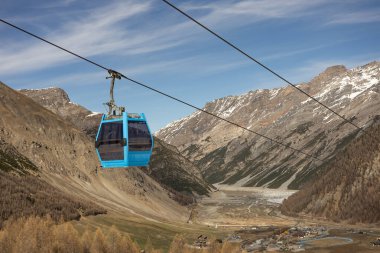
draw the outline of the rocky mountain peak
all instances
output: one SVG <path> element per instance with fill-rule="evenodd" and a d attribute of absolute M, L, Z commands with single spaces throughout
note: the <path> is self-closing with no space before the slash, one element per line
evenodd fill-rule
<path fill-rule="evenodd" d="M 19 92 L 29 97 L 42 106 L 63 118 L 65 120 L 71 123 L 88 134 L 92 136 L 96 135 L 97 130 L 95 126 L 99 124 L 101 117 L 101 113 L 92 112 L 82 106 L 72 102 L 71 101 L 66 91 L 60 88 L 56 87 L 49 87 L 51 88 L 37 89 L 25 89 L 19 90 Z M 75 120 L 79 118 L 84 120 Z"/>
<path fill-rule="evenodd" d="M 369 63 L 364 65 L 363 67 L 365 68 L 370 67 L 376 67 L 380 66 L 380 62 L 378 61 L 371 61 L 373 62 L 369 62 Z"/>
<path fill-rule="evenodd" d="M 343 65 L 334 65 L 336 66 L 331 66 L 326 68 L 319 76 L 325 75 L 326 76 L 337 76 L 335 75 L 339 74 L 343 73 L 347 71 L 347 68 Z"/>
<path fill-rule="evenodd" d="M 311 84 L 325 84 L 335 77 L 336 77 L 347 72 L 348 71 L 346 67 L 343 65 L 336 65 L 327 68 L 317 76 L 311 80 Z"/>
<path fill-rule="evenodd" d="M 63 106 L 70 102 L 70 100 L 69 96 L 63 89 L 56 87 L 48 87 L 50 88 L 36 89 L 22 89 L 18 91 L 26 95 L 34 100 L 37 100 L 41 102 L 41 104 L 46 105 L 52 105 L 49 107 L 53 107 Z"/>

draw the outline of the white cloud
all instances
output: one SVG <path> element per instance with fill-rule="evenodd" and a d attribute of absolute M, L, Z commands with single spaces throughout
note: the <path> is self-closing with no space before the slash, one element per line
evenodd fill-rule
<path fill-rule="evenodd" d="M 131 17 L 141 17 L 149 13 L 152 8 L 151 2 L 143 2 L 129 1 L 129 5 L 124 2 L 117 2 L 105 8 L 103 7 L 84 12 L 80 17 L 73 15 L 76 19 L 64 23 L 53 31 L 47 32 L 47 39 L 82 56 L 88 57 L 117 55 L 121 57 L 150 53 L 172 48 L 182 44 L 191 42 L 201 30 L 194 26 L 190 21 L 173 22 L 169 19 L 155 22 L 138 23 L 139 27 L 127 24 Z M 11 75 L 15 73 L 40 70 L 55 66 L 59 66 L 78 61 L 75 57 L 51 46 L 26 37 L 25 41 L 18 43 L 8 43 L 0 52 L 2 56 L 0 63 L 0 75 Z M 181 64 L 187 66 L 196 61 L 195 57 L 187 57 L 176 60 L 166 60 L 149 63 L 142 66 L 136 65 L 132 68 L 128 68 L 128 73 L 149 73 L 162 71 L 169 67 L 174 68 Z M 229 63 L 218 66 L 212 65 L 207 70 L 213 72 L 236 66 L 240 63 Z"/>
<path fill-rule="evenodd" d="M 55 8 L 67 6 L 72 4 L 78 0 L 59 0 L 61 1 L 56 1 L 45 4 L 47 5 L 41 6 L 39 7 L 41 8 Z"/>
<path fill-rule="evenodd" d="M 211 38 L 204 35 L 204 31 L 185 18 L 181 17 L 170 9 L 165 9 L 165 14 L 157 17 L 152 14 L 157 7 L 153 1 L 127 0 L 129 1 L 118 1 L 90 10 L 84 10 L 80 13 L 74 9 L 66 10 L 70 15 L 65 20 L 65 12 L 57 13 L 60 25 L 48 28 L 45 33 L 46 38 L 83 56 L 93 58 L 97 56 L 108 57 L 118 56 L 123 57 L 157 52 L 169 49 L 188 43 L 189 45 L 195 40 L 199 41 Z M 316 12 L 319 6 L 328 0 L 321 0 L 308 1 L 300 0 L 254 0 L 232 1 L 221 0 L 210 4 L 199 3 L 185 4 L 180 7 L 187 11 L 199 11 L 199 19 L 207 25 L 215 26 L 218 31 L 270 19 L 292 18 L 311 14 Z M 3 44 L 1 50 L 0 75 L 9 75 L 22 72 L 42 70 L 55 66 L 64 66 L 76 61 L 75 57 L 31 38 L 26 38 L 22 41 L 10 41 L 6 38 L 0 39 Z M 158 61 L 142 66 L 138 65 L 132 69 L 132 73 L 141 73 L 156 72 L 167 67 L 175 67 L 181 62 L 180 51 L 178 55 L 180 60 L 166 60 Z M 271 59 L 298 54 L 319 49 L 319 46 L 268 56 L 262 59 Z M 216 71 L 231 69 L 240 66 L 240 62 L 233 63 L 228 63 L 218 66 L 210 66 L 210 71 Z M 356 19 L 360 19 L 358 14 L 344 18 L 336 16 L 334 23 L 352 22 Z M 40 20 L 34 20 L 34 16 L 25 16 L 23 20 L 33 19 L 33 23 L 42 24 L 51 20 L 52 16 L 45 17 Z M 374 13 L 368 15 L 367 20 L 374 20 L 379 16 Z M 72 4 L 72 0 L 66 0 L 65 4 Z M 193 58 L 189 62 L 196 62 Z"/>
<path fill-rule="evenodd" d="M 201 20 L 208 25 L 213 25 L 217 24 L 220 26 L 221 24 L 234 27 L 238 22 L 242 25 L 270 19 L 291 18 L 307 15 L 314 11 L 314 8 L 322 4 L 327 2 L 327 0 L 315 0 L 311 1 L 299 0 L 289 0 L 285 1 L 281 0 L 244 0 L 231 3 L 231 1 L 219 1 L 211 4 L 205 5 L 202 4 L 184 5 L 184 10 L 197 10 L 208 11 L 208 14 L 203 16 Z"/>
<path fill-rule="evenodd" d="M 47 39 L 71 50 L 77 53 L 87 57 L 109 53 L 123 52 L 126 47 L 133 45 L 138 45 L 138 41 L 128 44 L 128 29 L 123 29 L 122 22 L 134 16 L 145 12 L 149 10 L 150 6 L 150 2 L 138 3 L 129 1 L 128 3 L 122 2 L 111 4 L 106 7 L 97 8 L 87 16 L 79 17 L 75 20 L 67 22 L 50 32 Z M 52 66 L 70 62 L 76 58 L 64 52 L 31 38 L 28 38 L 21 42 L 14 41 L 4 46 L 1 51 L 2 59 L 0 63 L 0 74 L 11 74 L 23 71 L 30 71 L 42 69 Z"/>
<path fill-rule="evenodd" d="M 267 61 L 270 60 L 279 59 L 289 57 L 306 53 L 326 48 L 340 44 L 348 42 L 354 40 L 353 38 L 351 39 L 341 40 L 328 42 L 324 44 L 320 44 L 316 46 L 312 46 L 295 50 L 287 51 L 284 50 L 283 52 L 276 53 L 262 57 L 261 60 Z"/>
<path fill-rule="evenodd" d="M 338 24 L 342 25 L 347 24 L 369 23 L 376 22 L 380 22 L 380 9 L 376 9 L 372 10 L 366 10 L 343 13 L 339 13 L 334 15 L 327 21 L 327 25 Z"/>
<path fill-rule="evenodd" d="M 115 56 L 136 55 L 156 52 L 171 48 L 190 41 L 195 29 L 190 21 L 180 22 L 173 22 L 169 19 L 164 18 L 158 22 L 151 20 L 144 22 L 144 18 L 149 15 L 153 7 L 151 1 L 144 2 L 132 0 L 128 1 L 120 1 L 104 6 L 78 14 L 69 10 L 71 21 L 65 21 L 59 26 L 46 32 L 42 37 L 67 49 L 85 57 L 104 56 Z M 40 42 L 32 38 L 25 37 L 21 42 L 14 41 L 4 44 L 0 52 L 2 56 L 0 63 L 0 75 L 10 75 L 21 71 L 23 72 L 40 70 L 54 66 L 61 66 L 76 61 L 75 57 L 49 45 Z M 37 21 L 42 23 L 53 18 L 45 15 L 45 19 Z M 26 22 L 30 18 L 35 21 L 34 17 L 23 17 L 22 22 Z M 60 19 L 65 14 L 59 13 Z M 138 22 L 134 18 L 143 20 Z"/>

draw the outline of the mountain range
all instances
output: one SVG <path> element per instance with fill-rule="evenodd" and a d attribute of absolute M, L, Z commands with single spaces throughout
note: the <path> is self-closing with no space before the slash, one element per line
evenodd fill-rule
<path fill-rule="evenodd" d="M 314 159 L 277 144 L 206 114 L 198 111 L 186 117 L 171 123 L 157 132 L 156 136 L 166 142 L 178 148 L 181 153 L 201 169 L 201 173 L 207 182 L 243 186 L 259 186 L 272 188 L 297 189 L 308 182 L 313 180 L 324 163 L 329 161 L 349 143 L 355 138 L 359 130 L 341 119 L 334 114 L 311 99 L 290 86 L 280 88 L 256 90 L 237 96 L 229 96 L 215 100 L 206 104 L 203 109 L 240 125 L 319 158 Z M 297 86 L 358 126 L 367 127 L 380 112 L 380 62 L 372 62 L 365 65 L 350 69 L 340 65 L 328 68 L 310 81 L 296 85 Z"/>

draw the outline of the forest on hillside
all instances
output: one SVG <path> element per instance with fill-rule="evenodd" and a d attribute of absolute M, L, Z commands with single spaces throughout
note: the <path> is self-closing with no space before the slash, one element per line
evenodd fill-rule
<path fill-rule="evenodd" d="M 2 223 L 10 218 L 15 219 L 23 217 L 36 216 L 42 217 L 48 215 L 57 223 L 61 219 L 65 221 L 72 220 L 78 220 L 82 216 L 105 214 L 107 211 L 103 208 L 89 201 L 77 198 L 63 192 L 41 179 L 38 173 L 38 168 L 28 159 L 16 151 L 12 146 L 0 141 L 0 228 L 2 227 Z"/>
<path fill-rule="evenodd" d="M 107 211 L 103 208 L 93 203 L 65 194 L 37 177 L 32 175 L 13 175 L 0 171 L 0 229 L 3 222 L 10 218 L 16 218 L 34 216 L 38 216 L 42 217 L 48 215 L 55 221 L 62 219 L 66 221 L 71 220 L 79 220 L 81 216 L 95 215 L 100 214 L 105 214 Z"/>
<path fill-rule="evenodd" d="M 314 182 L 305 186 L 298 192 L 291 196 L 283 202 L 281 209 L 284 214 L 290 215 L 305 214 L 327 218 L 336 221 L 340 221 L 345 220 L 354 223 L 358 222 L 369 223 L 373 223 L 380 222 L 380 124 L 378 122 L 359 134 L 362 134 L 350 143 L 347 147 L 328 163 L 324 167 L 320 177 Z"/>

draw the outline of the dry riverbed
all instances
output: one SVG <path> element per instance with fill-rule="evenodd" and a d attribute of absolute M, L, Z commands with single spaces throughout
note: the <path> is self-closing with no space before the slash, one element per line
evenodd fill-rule
<path fill-rule="evenodd" d="M 218 190 L 210 194 L 210 196 L 198 200 L 198 205 L 194 211 L 195 213 L 194 218 L 196 222 L 216 227 L 221 226 L 252 226 L 287 225 L 295 224 L 297 221 L 284 216 L 279 212 L 278 208 L 283 199 L 294 193 L 296 191 L 284 190 L 268 189 L 253 187 L 248 188 L 244 187 L 236 187 L 221 185 L 215 185 Z"/>

